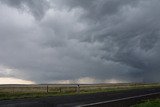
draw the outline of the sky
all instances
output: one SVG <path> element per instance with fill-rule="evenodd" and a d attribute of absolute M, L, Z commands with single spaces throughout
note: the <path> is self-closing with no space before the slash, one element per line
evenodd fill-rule
<path fill-rule="evenodd" d="M 0 0 L 0 84 L 17 83 L 26 83 L 30 84 L 35 83 L 105 83 L 128 82 L 160 82 L 160 19 L 160 0 Z"/>

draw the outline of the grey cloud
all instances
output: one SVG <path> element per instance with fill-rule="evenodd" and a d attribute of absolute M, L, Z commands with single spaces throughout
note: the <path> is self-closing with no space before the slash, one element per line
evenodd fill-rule
<path fill-rule="evenodd" d="M 158 51 L 154 49 L 159 42 L 159 24 L 160 24 L 158 20 L 160 16 L 158 10 L 159 12 L 158 6 L 159 8 L 159 1 L 155 0 L 156 1 L 146 1 L 140 0 L 142 1 L 134 1 L 134 6 L 131 1 L 126 2 L 126 0 L 124 3 L 119 1 L 106 1 L 103 3 L 105 8 L 107 9 L 103 9 L 102 6 L 98 9 L 100 11 L 96 12 L 95 8 L 96 9 L 99 7 L 94 7 L 93 12 L 91 11 L 87 12 L 90 14 L 86 19 L 93 20 L 91 19 L 93 18 L 89 16 L 95 15 L 98 21 L 98 25 L 97 23 L 91 23 L 90 30 L 86 32 L 84 38 L 81 39 L 86 41 L 83 42 L 94 42 L 98 41 L 105 44 L 104 45 L 101 49 L 105 50 L 103 51 L 106 53 L 100 56 L 103 59 L 110 60 L 122 63 L 132 67 L 135 68 L 139 69 L 137 74 L 139 75 L 143 73 L 154 75 L 156 76 L 156 72 L 158 72 L 158 67 L 157 62 L 153 64 L 150 63 L 151 60 L 148 60 L 148 56 L 153 57 L 155 56 L 151 56 L 147 53 L 156 52 L 155 54 L 158 54 Z M 108 6 L 107 6 L 110 2 L 111 4 L 115 10 L 112 10 L 112 8 L 107 10 Z M 144 81 L 147 81 L 146 77 L 149 81 L 153 80 L 149 77 L 142 76 L 143 79 L 144 77 Z M 106 12 L 101 14 L 101 8 Z M 81 6 L 88 11 L 87 9 L 91 7 L 88 7 L 88 8 Z M 113 41 L 108 43 L 108 40 Z M 153 73 L 152 69 L 156 70 Z M 155 68 L 154 64 L 157 65 Z M 99 18 L 99 16 L 104 18 Z M 109 48 L 114 48 L 116 49 L 111 49 Z M 132 74 L 131 72 L 132 76 L 135 76 Z M 158 76 L 155 78 L 159 78 Z M 118 5 L 115 4 L 117 3 Z"/>
<path fill-rule="evenodd" d="M 6 4 L 15 8 L 20 9 L 27 11 L 29 10 L 29 12 L 31 12 L 36 19 L 40 19 L 43 18 L 43 17 L 48 9 L 49 9 L 49 3 L 47 1 L 43 0 L 1 0 L 2 3 Z"/>
<path fill-rule="evenodd" d="M 116 0 L 99 0 L 101 1 L 95 0 L 70 0 L 66 1 L 62 0 L 55 0 L 54 2 L 58 4 L 59 4 L 61 5 L 57 7 L 60 8 L 61 8 L 65 6 L 66 7 L 69 9 L 80 8 L 84 9 L 84 12 L 82 17 L 84 17 L 86 21 L 87 18 L 89 22 L 93 20 L 92 24 L 93 23 L 97 23 L 99 21 L 103 20 L 103 19 L 105 16 L 110 17 L 108 16 L 113 15 L 119 12 L 123 6 L 129 5 L 130 6 L 136 6 L 136 4 L 140 1 L 136 0 L 122 0 L 124 1 Z"/>
<path fill-rule="evenodd" d="M 15 77 L 34 81 L 37 83 L 43 83 L 60 80 L 77 80 L 78 78 L 91 77 L 98 79 L 107 80 L 114 79 L 132 82 L 155 82 L 160 81 L 159 76 L 159 56 L 160 49 L 159 48 L 160 44 L 159 35 L 160 25 L 159 21 L 160 15 L 159 10 L 160 2 L 157 0 L 150 1 L 146 0 L 71 0 L 64 1 L 62 0 L 46 1 L 6 0 L 0 4 L 0 15 L 4 17 L 0 17 L 0 64 L 15 69 L 15 70 L 11 75 Z M 17 12 L 16 8 L 11 10 L 10 6 L 23 10 L 23 5 L 27 6 L 32 14 Z M 4 3 L 8 5 L 8 7 L 4 7 Z M 37 19 L 32 19 L 32 15 Z M 10 16 L 6 19 L 4 16 Z M 1 76 L 5 75 L 0 74 Z"/>
<path fill-rule="evenodd" d="M 151 59 L 149 60 L 148 61 L 148 57 L 152 57 L 153 58 L 155 56 L 151 56 L 147 53 L 151 53 L 153 52 L 158 55 L 158 50 L 153 49 L 159 44 L 159 26 L 158 17 L 160 17 L 158 12 L 159 2 L 155 0 L 154 2 L 145 1 L 141 1 L 137 8 L 132 8 L 136 10 L 131 11 L 131 15 L 130 13 L 126 16 L 124 20 L 120 20 L 123 21 L 118 24 L 120 25 L 114 25 L 109 32 L 104 32 L 104 33 L 101 40 L 105 40 L 108 35 L 112 38 L 113 42 L 117 44 L 118 48 L 117 53 L 116 51 L 115 56 L 112 57 L 112 60 L 120 62 L 141 70 L 143 74 L 148 74 L 153 75 L 154 78 L 157 78 L 158 82 L 160 77 L 155 75 L 159 72 L 157 62 L 152 64 L 150 63 Z M 148 81 L 146 80 L 152 81 L 151 77 L 153 76 L 142 76 L 143 79 L 144 77 L 144 81 Z M 157 67 L 154 67 L 154 64 L 157 65 Z M 150 8 L 147 6 L 150 5 Z M 153 79 L 154 82 L 156 79 Z M 107 24 L 106 27 L 108 27 Z M 108 58 L 108 56 L 105 57 Z M 153 11 L 155 12 L 150 12 Z"/>

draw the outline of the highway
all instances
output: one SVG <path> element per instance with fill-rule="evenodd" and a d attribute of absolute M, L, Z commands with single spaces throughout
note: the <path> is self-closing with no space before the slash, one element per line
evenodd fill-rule
<path fill-rule="evenodd" d="M 1 100 L 0 103 L 0 107 L 107 107 L 127 107 L 138 102 L 140 102 L 143 100 L 151 98 L 160 98 L 160 88 L 152 88 L 148 89 L 140 89 L 128 90 L 117 92 L 105 92 L 90 94 L 72 95 L 60 96 L 56 96 L 43 98 L 29 99 L 24 99 L 6 100 Z"/>
<path fill-rule="evenodd" d="M 131 105 L 130 103 L 129 105 L 127 104 L 124 103 L 125 102 L 127 103 L 133 100 L 135 101 L 136 99 L 137 101 L 142 99 L 145 98 L 149 98 L 155 96 L 158 98 L 157 94 L 158 95 L 160 95 L 160 92 L 154 92 L 156 93 L 151 93 L 139 95 L 130 97 L 126 97 L 112 100 L 105 101 L 93 103 L 86 104 L 75 106 L 78 107 L 97 107 L 102 106 L 100 107 L 105 106 L 109 106 L 107 105 L 114 106 L 112 105 L 117 106 L 122 106 L 123 107 L 128 105 L 128 106 Z M 123 104 L 122 103 L 123 101 Z"/>

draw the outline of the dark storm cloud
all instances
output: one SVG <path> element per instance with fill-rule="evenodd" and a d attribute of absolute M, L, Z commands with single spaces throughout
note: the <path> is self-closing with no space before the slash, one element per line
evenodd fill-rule
<path fill-rule="evenodd" d="M 108 15 L 113 15 L 120 11 L 122 7 L 127 5 L 131 6 L 135 6 L 137 4 L 137 0 L 122 0 L 124 1 L 116 0 L 91 0 L 93 1 L 89 0 L 66 0 L 68 1 L 60 0 L 56 0 L 53 2 L 59 4 L 58 6 L 54 6 L 60 8 L 65 7 L 70 10 L 71 9 L 77 8 L 81 8 L 84 9 L 84 12 L 82 17 L 86 18 L 84 19 L 88 21 L 94 21 L 91 23 L 96 23 L 103 20 L 103 16 L 104 17 Z"/>
<path fill-rule="evenodd" d="M 14 70 L 8 74 L 1 71 L 0 75 L 3 76 L 11 75 L 15 77 L 34 81 L 38 83 L 52 82 L 62 80 L 76 80 L 84 77 L 88 77 L 103 81 L 114 79 L 114 80 L 140 82 L 155 82 L 160 81 L 159 76 L 160 58 L 159 60 L 160 44 L 159 36 L 160 34 L 160 14 L 159 10 L 160 4 L 159 0 L 104 0 L 57 0 L 51 1 L 35 0 L 2 0 L 0 6 L 0 24 L 0 64 L 4 70 L 8 67 Z"/>

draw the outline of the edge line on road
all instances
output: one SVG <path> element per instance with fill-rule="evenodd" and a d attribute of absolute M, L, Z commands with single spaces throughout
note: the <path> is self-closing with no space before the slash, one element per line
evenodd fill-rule
<path fill-rule="evenodd" d="M 160 92 L 155 92 L 157 93 L 152 93 L 141 95 L 134 96 L 130 97 L 121 98 L 112 100 L 105 101 L 94 103 L 87 104 L 75 106 L 78 107 L 82 107 L 95 105 L 107 103 L 115 102 L 125 100 L 137 98 L 148 96 L 153 95 L 160 94 Z"/>

